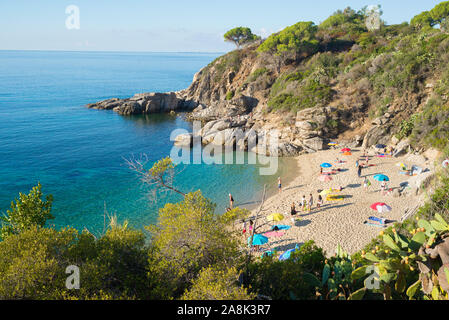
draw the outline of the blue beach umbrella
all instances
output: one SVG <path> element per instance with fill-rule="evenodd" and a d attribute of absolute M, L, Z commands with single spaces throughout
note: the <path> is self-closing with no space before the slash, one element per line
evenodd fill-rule
<path fill-rule="evenodd" d="M 287 251 L 282 254 L 279 258 L 279 262 L 280 261 L 288 260 L 290 257 L 292 252 L 293 252 L 299 249 L 299 247 L 297 244 L 294 249 L 287 250 Z"/>
<path fill-rule="evenodd" d="M 322 163 L 320 166 L 323 168 L 330 168 L 333 166 L 329 163 Z"/>
<path fill-rule="evenodd" d="M 377 143 L 376 148 L 381 149 L 386 148 L 386 145 L 382 144 L 378 144 Z"/>
<path fill-rule="evenodd" d="M 388 176 L 382 174 L 378 174 L 374 176 L 374 179 L 378 181 L 388 181 L 390 180 Z"/>
<path fill-rule="evenodd" d="M 268 242 L 268 238 L 262 235 L 258 234 L 254 234 L 252 245 L 262 245 L 267 243 Z M 248 244 L 250 244 L 251 238 L 252 237 L 248 237 Z"/>

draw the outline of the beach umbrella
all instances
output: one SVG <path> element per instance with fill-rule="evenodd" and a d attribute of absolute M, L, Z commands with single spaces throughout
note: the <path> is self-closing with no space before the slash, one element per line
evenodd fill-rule
<path fill-rule="evenodd" d="M 382 144 L 377 144 L 375 147 L 379 149 L 387 148 L 386 147 L 386 145 Z"/>
<path fill-rule="evenodd" d="M 341 152 L 351 152 L 351 149 L 349 148 L 345 148 L 341 149 Z"/>
<path fill-rule="evenodd" d="M 273 214 L 272 214 L 267 217 L 268 221 L 282 221 L 284 218 L 285 217 L 281 214 L 279 213 L 275 213 Z"/>
<path fill-rule="evenodd" d="M 442 164 L 443 167 L 446 168 L 449 166 L 449 159 L 447 159 L 443 161 Z"/>
<path fill-rule="evenodd" d="M 290 257 L 292 252 L 293 252 L 299 249 L 299 247 L 297 244 L 294 249 L 291 249 L 286 251 L 279 257 L 279 261 L 281 261 L 288 260 Z"/>
<path fill-rule="evenodd" d="M 397 165 L 395 166 L 403 167 L 401 168 L 406 168 L 406 165 L 404 163 L 400 162 L 395 164 Z"/>
<path fill-rule="evenodd" d="M 268 243 L 268 238 L 260 234 L 254 234 L 253 238 L 253 242 L 252 245 L 262 245 Z M 251 238 L 252 237 L 248 237 L 248 244 L 250 244 Z"/>
<path fill-rule="evenodd" d="M 332 181 L 332 177 L 328 175 L 320 175 L 320 177 L 318 179 L 319 181 L 326 182 Z"/>
<path fill-rule="evenodd" d="M 348 156 L 352 155 L 352 153 L 350 152 L 344 152 L 343 155 Z"/>
<path fill-rule="evenodd" d="M 388 181 L 390 180 L 388 176 L 382 174 L 378 174 L 374 176 L 374 178 L 375 180 L 380 182 L 381 181 Z"/>
<path fill-rule="evenodd" d="M 329 163 L 322 163 L 320 166 L 323 168 L 330 168 L 333 166 Z"/>
<path fill-rule="evenodd" d="M 331 142 L 327 144 L 330 146 L 336 146 L 339 144 L 336 142 Z"/>
<path fill-rule="evenodd" d="M 375 204 L 371 205 L 371 209 L 376 210 L 380 213 L 389 212 L 393 209 L 389 206 L 387 204 L 378 202 L 379 203 L 373 203 Z"/>
<path fill-rule="evenodd" d="M 321 197 L 322 196 L 326 196 L 328 194 L 333 192 L 333 190 L 331 189 L 327 189 L 320 192 Z"/>

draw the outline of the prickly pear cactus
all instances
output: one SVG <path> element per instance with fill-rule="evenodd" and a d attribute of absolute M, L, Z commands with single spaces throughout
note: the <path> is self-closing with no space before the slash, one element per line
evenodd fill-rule
<path fill-rule="evenodd" d="M 321 300 L 345 300 L 351 297 L 351 275 L 353 271 L 353 264 L 348 254 L 339 246 L 338 246 L 334 257 L 326 261 L 321 275 L 321 279 L 310 274 L 307 274 L 306 278 L 310 283 L 315 285 L 317 298 Z"/>

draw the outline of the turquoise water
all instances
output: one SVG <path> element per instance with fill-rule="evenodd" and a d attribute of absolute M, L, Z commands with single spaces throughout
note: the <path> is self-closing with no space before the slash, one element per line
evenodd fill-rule
<path fill-rule="evenodd" d="M 179 196 L 170 194 L 155 201 L 148 200 L 148 193 L 134 173 L 128 169 L 124 159 L 143 154 L 148 155 L 150 163 L 169 155 L 173 144 L 170 140 L 170 133 L 175 129 L 191 129 L 191 124 L 183 120 L 182 116 L 157 115 L 122 117 L 110 111 L 89 110 L 83 105 L 112 97 L 125 98 L 141 92 L 155 92 L 176 91 L 187 87 L 197 71 L 216 58 L 220 54 L 174 53 L 133 53 L 0 51 L 0 211 L 5 212 L 19 192 L 27 193 L 39 180 L 42 184 L 44 193 L 54 195 L 53 214 L 56 218 L 50 222 L 57 227 L 72 226 L 79 229 L 86 227 L 93 232 L 102 232 L 105 206 L 109 214 L 116 214 L 120 221 L 128 220 L 131 225 L 138 228 L 155 222 L 158 209 L 166 203 L 182 200 Z M 274 176 L 259 176 L 259 165 L 180 165 L 181 172 L 175 179 L 176 186 L 186 192 L 201 189 L 205 195 L 217 203 L 217 212 L 225 210 L 229 191 L 233 194 L 237 205 L 249 206 L 260 197 L 264 182 L 274 186 L 278 174 L 285 175 L 286 161 L 281 161 L 281 170 Z"/>

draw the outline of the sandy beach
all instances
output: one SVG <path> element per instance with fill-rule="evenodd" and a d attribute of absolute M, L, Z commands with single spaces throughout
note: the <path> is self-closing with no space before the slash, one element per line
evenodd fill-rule
<path fill-rule="evenodd" d="M 260 252 L 267 250 L 275 250 L 280 253 L 299 245 L 309 240 L 314 240 L 317 245 L 323 248 L 328 256 L 333 255 L 338 244 L 351 254 L 361 249 L 373 239 L 383 228 L 363 224 L 371 216 L 397 221 L 407 212 L 412 210 L 424 200 L 424 195 L 417 196 L 410 190 L 407 195 L 396 197 L 391 194 L 381 195 L 381 183 L 372 178 L 377 174 L 386 174 L 390 179 L 386 188 L 400 188 L 400 184 L 414 178 L 400 173 L 401 168 L 396 164 L 402 162 L 409 168 L 413 165 L 417 165 L 425 169 L 433 170 L 431 162 L 421 156 L 407 155 L 398 158 L 388 157 L 378 157 L 371 153 L 369 162 L 371 166 L 363 168 L 360 179 L 357 174 L 356 161 L 364 166 L 363 152 L 359 150 L 353 150 L 351 155 L 346 156 L 341 153 L 339 148 L 322 151 L 297 157 L 299 172 L 290 172 L 294 178 L 284 185 L 280 194 L 271 195 L 265 202 L 256 224 L 256 233 L 264 233 L 271 230 L 272 226 L 276 224 L 292 226 L 281 237 L 269 237 L 269 242 L 260 248 Z M 334 201 L 328 201 L 323 197 L 324 202 L 320 210 L 316 207 L 318 195 L 317 191 L 332 188 L 338 190 L 340 186 L 344 189 L 340 192 L 333 192 L 333 194 L 343 196 L 344 200 Z M 339 168 L 342 170 L 331 176 L 333 181 L 327 182 L 318 181 L 320 174 L 320 164 L 324 162 L 332 163 L 333 168 L 324 170 L 324 172 Z M 313 207 L 311 212 L 303 212 L 299 206 L 303 195 L 308 199 L 311 193 L 314 199 Z M 379 213 L 369 207 L 376 202 L 384 202 L 392 208 L 391 212 Z M 282 213 L 285 218 L 279 222 L 269 222 L 266 217 L 274 213 Z M 290 210 L 293 201 L 298 211 L 293 222 Z M 366 191 L 363 185 L 365 175 L 370 180 L 371 185 Z M 258 209 L 252 209 L 253 220 Z M 346 162 L 337 164 L 337 158 Z"/>

